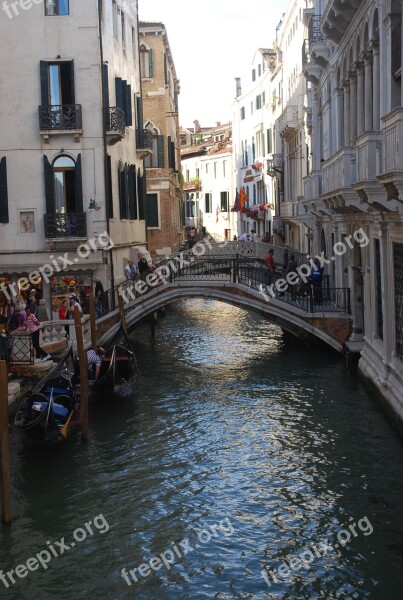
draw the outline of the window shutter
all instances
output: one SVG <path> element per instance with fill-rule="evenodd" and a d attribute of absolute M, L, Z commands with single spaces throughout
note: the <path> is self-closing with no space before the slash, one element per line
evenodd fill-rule
<path fill-rule="evenodd" d="M 267 153 L 270 154 L 272 153 L 272 132 L 271 128 L 269 129 L 267 129 Z"/>
<path fill-rule="evenodd" d="M 164 54 L 164 78 L 165 84 L 166 86 L 168 82 L 167 67 L 167 57 L 165 52 Z"/>
<path fill-rule="evenodd" d="M 0 223 L 9 223 L 8 198 L 7 173 L 6 158 L 7 157 L 3 157 L 0 162 Z"/>
<path fill-rule="evenodd" d="M 137 128 L 139 129 L 143 129 L 143 116 L 142 99 L 139 95 L 137 98 Z"/>
<path fill-rule="evenodd" d="M 158 212 L 158 195 L 154 193 L 155 194 L 147 194 L 147 210 L 146 223 L 147 227 L 159 227 Z"/>
<path fill-rule="evenodd" d="M 178 112 L 179 108 L 179 101 L 178 103 L 179 92 L 175 91 L 174 94 L 174 100 L 175 112 Z"/>
<path fill-rule="evenodd" d="M 171 166 L 174 171 L 176 170 L 176 159 L 175 142 L 173 141 L 171 141 Z"/>
<path fill-rule="evenodd" d="M 160 168 L 164 168 L 164 136 L 160 135 L 157 136 L 158 156 L 158 167 Z"/>
<path fill-rule="evenodd" d="M 131 85 L 128 84 L 126 88 L 126 112 L 125 110 L 126 116 L 126 125 L 131 127 L 132 123 L 132 102 Z"/>
<path fill-rule="evenodd" d="M 128 185 L 129 207 L 129 217 L 132 221 L 135 217 L 134 216 L 135 208 L 134 210 L 135 194 L 135 190 L 134 169 L 135 169 L 134 165 L 129 165 L 128 172 Z"/>
<path fill-rule="evenodd" d="M 153 53 L 152 49 L 149 49 L 148 53 L 148 57 L 149 73 L 148 75 L 150 78 L 153 77 Z"/>
<path fill-rule="evenodd" d="M 48 78 L 48 63 L 45 61 L 40 61 L 40 74 L 41 96 L 41 104 L 44 106 L 49 105 L 49 101 Z"/>
<path fill-rule="evenodd" d="M 125 114 L 125 125 L 127 125 L 128 106 L 127 105 L 127 83 L 126 79 L 121 81 L 122 93 L 122 108 Z"/>
<path fill-rule="evenodd" d="M 52 167 L 46 155 L 43 156 L 44 162 L 44 175 L 45 187 L 46 209 L 46 214 L 54 214 L 54 195 L 53 176 Z"/>
<path fill-rule="evenodd" d="M 76 213 L 83 213 L 83 202 L 82 179 L 81 152 L 77 157 L 76 163 L 75 184 L 75 195 Z"/>
<path fill-rule="evenodd" d="M 168 168 L 172 168 L 172 150 L 171 137 L 169 136 L 167 137 L 168 153 Z"/>
<path fill-rule="evenodd" d="M 139 207 L 139 220 L 145 220 L 145 212 L 146 190 L 146 173 L 144 169 L 143 175 L 140 175 L 140 170 L 139 172 L 137 182 L 138 180 L 138 187 Z"/>
<path fill-rule="evenodd" d="M 116 102 L 116 106 L 124 110 L 123 102 L 122 87 L 122 79 L 119 77 L 115 77 L 115 84 Z"/>
<path fill-rule="evenodd" d="M 107 210 L 107 214 L 108 218 L 113 218 L 113 206 L 112 183 L 112 175 L 111 160 L 111 156 L 107 154 L 105 163 L 106 173 L 106 188 Z"/>
<path fill-rule="evenodd" d="M 102 66 L 102 71 L 103 93 L 103 102 L 104 108 L 109 108 L 109 93 L 108 72 L 108 65 L 104 63 Z"/>
<path fill-rule="evenodd" d="M 124 168 L 120 173 L 120 219 L 127 219 L 127 164 Z"/>
<path fill-rule="evenodd" d="M 66 102 L 69 103 L 73 105 L 75 104 L 75 89 L 74 68 L 74 60 L 70 60 L 72 61 L 69 61 L 70 69 L 70 91 L 69 89 L 70 102 Z"/>

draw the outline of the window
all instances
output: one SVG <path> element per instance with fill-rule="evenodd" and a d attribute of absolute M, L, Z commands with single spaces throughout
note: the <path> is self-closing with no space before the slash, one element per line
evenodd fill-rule
<path fill-rule="evenodd" d="M 46 0 L 45 5 L 45 14 L 48 16 L 64 16 L 69 15 L 69 0 Z"/>
<path fill-rule="evenodd" d="M 0 223 L 9 223 L 8 197 L 7 174 L 6 157 L 2 157 L 0 161 Z"/>
<path fill-rule="evenodd" d="M 207 175 L 209 171 L 209 165 L 207 162 L 205 166 L 206 174 Z"/>
<path fill-rule="evenodd" d="M 259 96 L 256 96 L 256 110 L 257 110 L 261 109 L 262 103 L 261 95 L 257 95 Z"/>
<path fill-rule="evenodd" d="M 255 142 L 255 138 L 253 135 L 252 140 L 252 161 L 254 164 L 256 157 L 256 149 Z"/>
<path fill-rule="evenodd" d="M 146 203 L 146 222 L 148 228 L 159 228 L 159 207 L 158 196 L 157 192 L 152 194 L 147 194 Z"/>
<path fill-rule="evenodd" d="M 251 105 L 251 114 L 253 115 L 254 110 L 253 109 L 254 104 L 252 100 Z"/>
<path fill-rule="evenodd" d="M 267 129 L 267 153 L 270 154 L 273 152 L 272 145 L 272 129 L 270 128 L 271 129 Z"/>
<path fill-rule="evenodd" d="M 262 94 L 262 105 L 266 104 L 265 103 L 265 91 L 263 91 Z"/>
<path fill-rule="evenodd" d="M 243 120 L 245 119 L 245 107 L 241 107 L 240 112 L 240 119 Z"/>
<path fill-rule="evenodd" d="M 116 105 L 119 108 L 125 113 L 125 126 L 132 126 L 132 102 L 131 85 L 127 84 L 127 80 L 123 80 L 119 77 L 115 77 L 115 83 Z"/>
<path fill-rule="evenodd" d="M 113 31 L 113 38 L 118 39 L 119 32 L 118 23 L 118 9 L 116 0 L 112 0 L 112 11 Z"/>
<path fill-rule="evenodd" d="M 254 68 L 252 71 L 252 81 L 255 81 L 256 79 L 256 71 Z"/>
<path fill-rule="evenodd" d="M 226 161 L 223 161 L 223 177 L 226 177 Z"/>
<path fill-rule="evenodd" d="M 122 46 L 124 53 L 126 50 L 126 34 L 125 17 L 123 11 L 121 13 L 121 28 L 122 42 Z"/>
<path fill-rule="evenodd" d="M 58 107 L 62 105 L 75 105 L 74 76 L 74 61 L 66 61 L 51 63 L 52 62 L 40 61 L 41 92 L 41 97 L 42 105 L 47 106 Z"/>
<path fill-rule="evenodd" d="M 205 196 L 205 213 L 211 213 L 212 211 L 212 194 L 210 193 L 206 193 Z"/>
<path fill-rule="evenodd" d="M 213 166 L 214 168 L 214 178 L 218 177 L 217 176 L 217 164 L 215 161 Z"/>
<path fill-rule="evenodd" d="M 262 73 L 261 68 L 261 64 L 259 64 L 258 67 L 258 74 L 259 78 L 261 75 L 261 71 Z"/>
<path fill-rule="evenodd" d="M 73 159 L 67 156 L 60 156 L 54 160 L 52 168 L 53 178 L 54 200 L 54 213 L 59 214 L 67 214 L 71 213 L 82 212 L 82 208 L 78 211 L 78 206 L 76 190 L 76 164 Z"/>
<path fill-rule="evenodd" d="M 153 56 L 152 49 L 148 49 L 143 43 L 140 48 L 140 62 L 141 76 L 144 78 L 153 78 Z"/>
<path fill-rule="evenodd" d="M 152 136 L 152 149 L 153 151 L 151 156 L 147 156 L 144 160 L 144 166 L 147 168 L 164 168 L 164 139 L 162 135 L 159 135 L 157 129 L 150 124 L 146 125 L 146 129 L 150 131 Z"/>
<path fill-rule="evenodd" d="M 229 192 L 227 191 L 220 193 L 221 207 L 221 212 L 229 212 Z"/>

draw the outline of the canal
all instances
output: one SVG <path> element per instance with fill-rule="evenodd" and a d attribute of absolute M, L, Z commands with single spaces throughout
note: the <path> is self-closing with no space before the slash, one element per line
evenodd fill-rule
<path fill-rule="evenodd" d="M 402 515 L 403 469 L 401 441 L 357 378 L 347 372 L 337 354 L 285 344 L 281 330 L 256 315 L 206 299 L 173 304 L 159 321 L 152 344 L 149 324 L 140 325 L 132 334 L 142 375 L 132 398 L 118 405 L 106 404 L 91 411 L 89 445 L 82 445 L 78 436 L 56 452 L 28 451 L 12 431 L 12 465 L 13 511 L 20 517 L 0 531 L 1 599 L 123 600 L 284 599 L 401 599 L 403 586 L 403 524 Z"/>

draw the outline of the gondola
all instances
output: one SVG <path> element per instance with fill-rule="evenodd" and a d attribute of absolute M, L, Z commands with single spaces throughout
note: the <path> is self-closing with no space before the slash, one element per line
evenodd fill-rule
<path fill-rule="evenodd" d="M 57 444 L 67 439 L 71 430 L 79 421 L 79 403 L 74 384 L 74 376 L 75 370 L 73 352 L 71 348 L 66 355 L 55 368 L 34 387 L 23 400 L 16 414 L 14 423 L 16 427 L 23 431 L 28 441 L 48 444 Z"/>
<path fill-rule="evenodd" d="M 90 380 L 89 384 L 90 398 L 95 399 L 104 400 L 120 398 L 125 398 L 131 395 L 138 375 L 137 364 L 133 347 L 122 325 L 111 341 L 106 346 L 105 351 L 105 355 L 102 361 L 100 377 L 96 380 Z"/>

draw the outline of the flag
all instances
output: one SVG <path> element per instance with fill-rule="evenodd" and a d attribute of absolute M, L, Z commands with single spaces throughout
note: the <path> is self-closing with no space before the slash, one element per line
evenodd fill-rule
<path fill-rule="evenodd" d="M 238 212 L 239 198 L 238 190 L 236 190 L 236 194 L 234 204 L 232 211 L 233 212 Z"/>
<path fill-rule="evenodd" d="M 245 190 L 241 189 L 239 195 L 239 201 L 238 206 L 240 211 L 243 209 L 244 205 L 249 199 L 247 195 L 244 191 Z"/>

